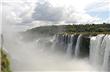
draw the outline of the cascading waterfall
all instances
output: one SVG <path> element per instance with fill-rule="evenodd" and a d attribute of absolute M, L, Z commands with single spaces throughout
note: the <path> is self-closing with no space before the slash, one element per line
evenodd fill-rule
<path fill-rule="evenodd" d="M 98 65 L 103 69 L 105 70 L 109 70 L 110 66 L 110 35 L 99 35 L 97 36 L 94 38 L 95 37 L 91 37 L 90 51 L 90 60 L 93 64 Z"/>
<path fill-rule="evenodd" d="M 106 41 L 105 51 L 104 55 L 103 66 L 104 69 L 107 70 L 109 69 L 110 71 L 110 45 L 109 47 L 110 43 L 110 39 L 108 39 L 108 35 L 106 39 L 105 37 Z M 109 37 L 110 37 L 110 36 L 109 35 Z"/>
<path fill-rule="evenodd" d="M 79 56 L 80 46 L 82 34 L 80 35 L 79 36 L 77 40 L 77 43 L 75 49 L 75 57 L 78 57 Z"/>
<path fill-rule="evenodd" d="M 67 56 L 70 56 L 71 58 L 72 54 L 72 48 L 74 35 L 71 35 L 70 38 L 70 42 L 68 43 L 67 52 L 66 50 Z"/>
<path fill-rule="evenodd" d="M 79 57 L 81 56 L 82 58 L 87 57 L 89 58 L 91 64 L 92 63 L 94 65 L 95 65 L 103 69 L 104 70 L 109 70 L 110 68 L 110 35 L 105 35 L 103 34 L 95 36 L 85 36 L 81 34 L 76 36 L 78 36 L 79 37 L 75 37 L 76 35 L 69 35 L 71 36 L 67 35 L 60 35 L 56 37 L 58 37 L 57 40 L 58 44 L 62 44 L 63 46 L 61 47 L 65 49 L 64 50 L 66 49 L 66 52 L 67 56 L 74 57 Z"/>
<path fill-rule="evenodd" d="M 59 47 L 59 49 L 63 49 L 66 52 L 67 56 L 69 55 L 69 56 L 75 56 L 75 57 L 78 57 L 78 56 L 80 57 L 80 56 L 85 56 L 85 57 L 89 55 L 88 53 L 89 52 L 89 39 L 88 38 L 86 38 L 86 36 L 84 36 L 81 34 L 81 35 L 75 34 L 75 35 L 59 35 L 59 36 L 58 35 L 56 36 L 55 40 L 54 40 L 55 42 L 52 42 L 55 43 L 55 46 L 54 46 L 56 48 L 55 46 Z M 83 48 L 82 50 L 81 48 Z M 83 41 L 84 41 L 84 42 Z M 88 54 L 88 55 L 87 55 Z"/>
<path fill-rule="evenodd" d="M 91 39 L 90 43 L 91 41 L 90 47 L 91 45 L 90 50 L 90 51 L 93 55 L 89 57 L 93 57 L 90 59 L 93 59 L 93 62 L 97 62 L 94 64 L 101 64 L 103 62 L 100 62 L 101 60 L 100 61 L 101 57 L 100 53 L 102 53 L 101 50 L 101 43 L 102 45 L 104 35 L 98 35 L 95 40 L 92 40 L 92 37 Z M 93 46 L 93 47 L 92 48 L 92 46 Z"/>

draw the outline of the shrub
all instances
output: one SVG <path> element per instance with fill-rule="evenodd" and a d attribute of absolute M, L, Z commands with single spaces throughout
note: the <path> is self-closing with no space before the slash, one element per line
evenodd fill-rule
<path fill-rule="evenodd" d="M 7 54 L 6 55 L 6 51 L 5 53 L 2 49 L 0 50 L 1 54 L 0 58 L 1 60 L 1 72 L 11 72 L 10 66 L 10 62 Z"/>

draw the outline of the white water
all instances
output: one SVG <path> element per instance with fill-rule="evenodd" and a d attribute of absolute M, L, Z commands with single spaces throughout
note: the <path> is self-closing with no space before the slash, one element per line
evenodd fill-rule
<path fill-rule="evenodd" d="M 82 34 L 81 36 L 80 34 L 77 40 L 77 43 L 75 49 L 75 57 L 78 57 L 79 54 L 80 44 Z"/>
<path fill-rule="evenodd" d="M 89 61 L 91 64 L 92 65 L 97 67 L 99 71 L 109 71 L 110 67 L 110 35 L 106 35 L 103 34 L 99 35 L 90 37 L 90 50 L 89 55 L 90 53 L 89 57 Z M 74 55 L 76 59 L 79 55 L 81 46 L 80 48 L 80 46 L 82 42 L 86 42 L 84 41 L 82 41 L 82 35 L 79 35 L 77 39 L 77 42 L 75 48 L 75 53 Z M 72 38 L 71 40 L 70 42 L 68 41 L 66 53 L 69 58 L 69 56 L 72 57 L 72 48 L 73 48 L 75 47 L 72 47 L 72 43 L 73 43 Z M 72 36 L 71 34 L 71 39 L 72 37 Z"/>
<path fill-rule="evenodd" d="M 69 44 L 68 42 L 67 52 L 66 50 L 67 54 L 68 58 L 70 56 L 71 58 L 72 54 L 72 47 L 73 41 L 72 43 L 74 35 L 71 35 L 70 42 Z"/>
<path fill-rule="evenodd" d="M 91 51 L 90 49 L 91 52 L 90 52 L 92 56 L 90 56 L 92 60 L 93 58 L 93 62 L 95 62 L 95 64 L 98 63 L 100 64 L 100 59 L 99 61 L 100 57 L 99 59 L 100 55 L 101 48 L 100 50 L 101 44 L 103 39 L 101 39 L 105 36 L 103 35 L 98 35 L 95 40 L 92 41 L 91 39 L 91 49 L 90 47 Z M 93 47 L 92 48 L 92 46 L 93 46 Z"/>
<path fill-rule="evenodd" d="M 91 41 L 90 48 L 90 62 L 91 60 L 92 64 L 97 65 L 102 69 L 105 70 L 109 70 L 110 68 L 109 69 L 110 65 L 110 58 L 109 60 L 110 54 L 110 35 L 99 35 L 95 37 L 92 37 L 90 43 Z"/>
<path fill-rule="evenodd" d="M 52 53 L 50 49 L 51 48 L 46 48 L 44 44 L 44 47 L 41 41 L 41 43 L 37 43 L 39 42 L 39 40 L 31 42 L 26 43 L 21 40 L 23 38 L 18 35 L 14 34 L 9 34 L 7 37 L 7 34 L 4 34 L 4 40 L 5 38 L 4 42 L 5 40 L 4 48 L 7 49 L 8 52 L 11 58 L 11 60 L 12 68 L 13 72 L 20 72 L 24 71 L 27 72 L 31 72 L 48 71 L 67 71 L 65 72 L 71 71 L 75 71 L 73 72 L 77 71 L 80 72 L 85 71 L 83 72 L 87 71 L 86 72 L 96 71 L 98 70 L 94 68 L 96 67 L 93 67 L 89 64 L 88 59 L 81 59 L 83 60 L 79 59 L 70 59 L 63 54 L 58 52 L 58 53 L 52 51 Z M 46 39 L 46 41 L 49 40 L 51 42 L 52 41 L 51 38 L 47 38 L 49 39 Z M 40 44 L 41 44 L 41 46 L 37 45 Z"/>

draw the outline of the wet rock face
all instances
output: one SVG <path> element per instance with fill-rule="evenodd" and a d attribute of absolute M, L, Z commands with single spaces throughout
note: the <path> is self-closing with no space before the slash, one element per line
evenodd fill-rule
<path fill-rule="evenodd" d="M 74 57 L 75 52 L 76 42 L 77 44 L 77 39 L 79 35 L 77 34 L 78 35 L 74 35 L 72 39 L 72 53 Z"/>
<path fill-rule="evenodd" d="M 78 42 L 77 39 L 78 41 L 79 34 L 74 34 L 76 35 L 58 35 L 57 38 L 57 43 L 56 44 L 57 48 L 58 48 L 64 51 L 65 52 L 69 49 L 66 49 L 70 47 L 68 46 L 70 46 L 72 51 L 70 52 L 72 52 L 72 56 L 74 56 L 77 42 Z M 89 50 L 90 38 L 87 36 L 82 35 L 80 39 L 79 49 L 79 53 L 78 56 L 81 57 L 85 57 L 89 56 Z M 71 44 L 71 47 L 70 45 Z"/>
<path fill-rule="evenodd" d="M 80 49 L 79 56 L 82 57 L 88 57 L 89 55 L 89 48 L 90 42 L 90 38 L 83 36 L 81 38 Z"/>

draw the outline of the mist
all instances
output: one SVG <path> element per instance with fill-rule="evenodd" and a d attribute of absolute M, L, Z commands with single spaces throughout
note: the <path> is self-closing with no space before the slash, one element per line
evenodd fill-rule
<path fill-rule="evenodd" d="M 10 57 L 11 61 L 11 67 L 13 71 L 14 72 L 28 71 L 30 72 L 30 71 L 34 72 L 45 71 L 80 71 L 78 72 L 82 71 L 86 71 L 88 72 L 95 71 L 99 71 L 96 68 L 90 65 L 88 58 L 80 59 L 68 57 L 67 55 L 59 50 L 55 50 L 56 48 L 53 49 L 54 41 L 54 37 L 42 38 L 38 37 L 36 40 L 28 42 L 24 42 L 21 35 L 17 33 L 4 33 L 4 49 L 6 50 Z"/>

